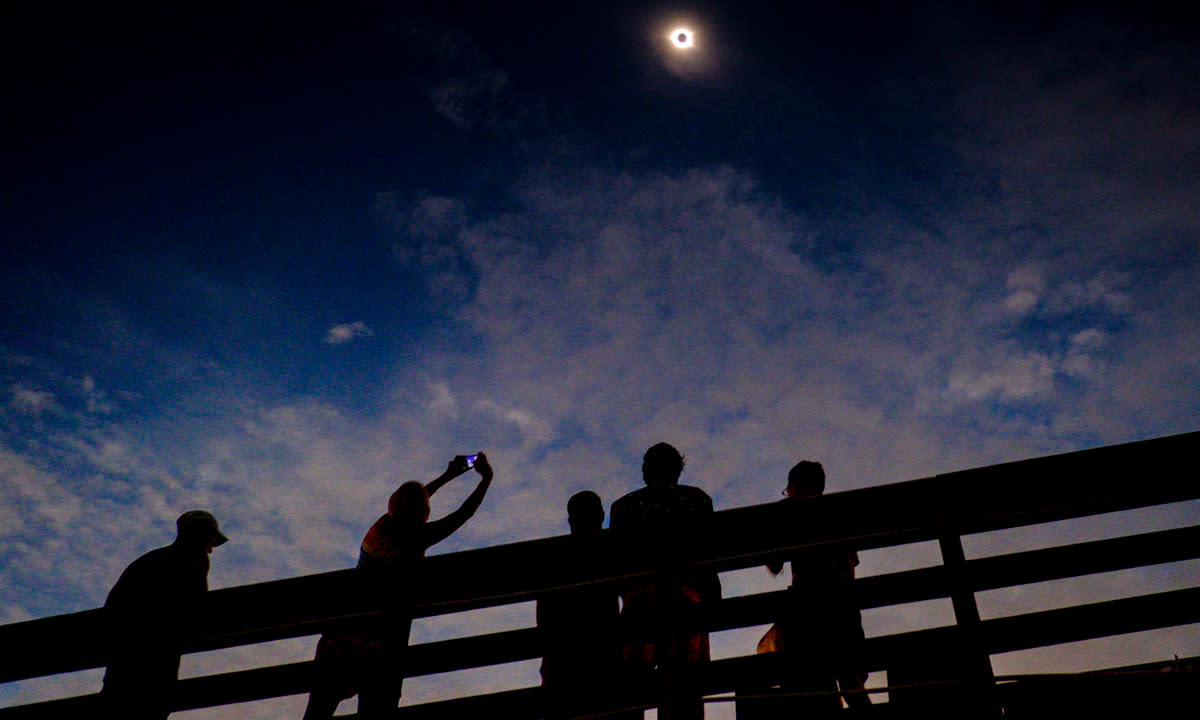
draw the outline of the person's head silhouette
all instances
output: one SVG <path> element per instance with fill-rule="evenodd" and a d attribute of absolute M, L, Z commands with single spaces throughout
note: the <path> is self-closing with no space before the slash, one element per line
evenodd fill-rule
<path fill-rule="evenodd" d="M 644 482 L 651 487 L 671 487 L 677 485 L 679 477 L 684 467 L 684 459 L 677 449 L 665 442 L 661 442 L 648 449 L 644 455 L 642 469 Z"/>
<path fill-rule="evenodd" d="M 591 534 L 601 531 L 605 514 L 601 499 L 594 491 L 581 491 L 572 496 L 567 504 L 568 521 L 572 534 Z"/>
<path fill-rule="evenodd" d="M 211 553 L 213 548 L 226 542 L 228 538 L 220 531 L 218 521 L 212 513 L 204 510 L 191 510 L 180 515 L 177 520 L 177 533 L 176 544 L 184 548 L 200 550 L 206 553 Z"/>
<path fill-rule="evenodd" d="M 787 487 L 784 494 L 790 498 L 816 497 L 823 493 L 825 485 L 825 475 L 822 465 L 817 462 L 804 460 L 798 463 L 789 471 Z"/>
<path fill-rule="evenodd" d="M 422 483 L 415 481 L 409 481 L 402 484 L 390 497 L 388 503 L 388 514 L 406 523 L 417 524 L 425 523 L 428 519 L 430 514 L 430 503 L 428 491 Z"/>

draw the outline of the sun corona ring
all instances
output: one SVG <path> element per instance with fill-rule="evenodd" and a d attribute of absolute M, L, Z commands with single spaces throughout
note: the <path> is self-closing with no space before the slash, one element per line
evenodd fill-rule
<path fill-rule="evenodd" d="M 681 27 L 675 29 L 670 32 L 669 37 L 672 43 L 676 48 L 681 50 L 690 48 L 694 46 L 694 34 L 691 30 Z"/>

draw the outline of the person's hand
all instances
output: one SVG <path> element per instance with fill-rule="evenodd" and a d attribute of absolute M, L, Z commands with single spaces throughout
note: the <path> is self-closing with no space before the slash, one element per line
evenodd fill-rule
<path fill-rule="evenodd" d="M 448 462 L 445 475 L 448 477 L 456 477 L 463 474 L 469 470 L 465 455 L 458 455 Z"/>
<path fill-rule="evenodd" d="M 474 468 L 483 478 L 490 480 L 493 475 L 493 471 L 488 462 L 485 454 L 481 452 L 477 456 L 475 461 Z"/>

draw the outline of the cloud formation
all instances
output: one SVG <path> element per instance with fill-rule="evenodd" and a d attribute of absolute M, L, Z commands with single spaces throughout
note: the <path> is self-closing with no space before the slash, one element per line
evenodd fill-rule
<path fill-rule="evenodd" d="M 50 407 L 54 400 L 54 394 L 46 391 L 40 391 L 18 385 L 10 388 L 10 405 L 21 412 L 36 415 Z"/>
<path fill-rule="evenodd" d="M 527 102 L 521 102 L 513 89 L 510 74 L 495 65 L 473 39 L 461 33 L 443 31 L 432 42 L 432 50 L 441 68 L 440 76 L 428 91 L 428 99 L 437 113 L 460 130 L 479 129 L 494 131 L 509 131 L 515 129 L 529 116 L 531 108 Z"/>
<path fill-rule="evenodd" d="M 322 341 L 324 344 L 335 345 L 341 345 L 356 339 L 366 337 L 370 337 L 374 335 L 373 331 L 361 321 L 355 321 L 355 322 L 333 325 L 326 333 Z"/>

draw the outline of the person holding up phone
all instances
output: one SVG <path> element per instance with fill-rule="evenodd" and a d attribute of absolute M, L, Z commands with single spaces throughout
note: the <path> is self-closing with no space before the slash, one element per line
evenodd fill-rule
<path fill-rule="evenodd" d="M 492 480 L 493 473 L 485 454 L 453 457 L 442 474 L 427 484 L 411 481 L 403 483 L 389 498 L 387 512 L 373 524 L 362 541 L 357 567 L 407 576 L 411 574 L 427 549 L 449 536 L 463 525 L 479 508 Z M 373 620 L 352 629 L 323 635 L 317 646 L 316 659 L 318 678 L 310 694 L 304 720 L 326 720 L 332 716 L 340 701 L 359 694 L 359 716 L 368 719 L 387 717 L 396 710 L 401 693 L 403 679 L 400 663 L 407 645 L 412 616 L 391 614 L 385 621 Z M 465 473 L 472 468 L 480 475 L 480 482 L 458 509 L 430 523 L 430 496 L 452 479 Z"/>

